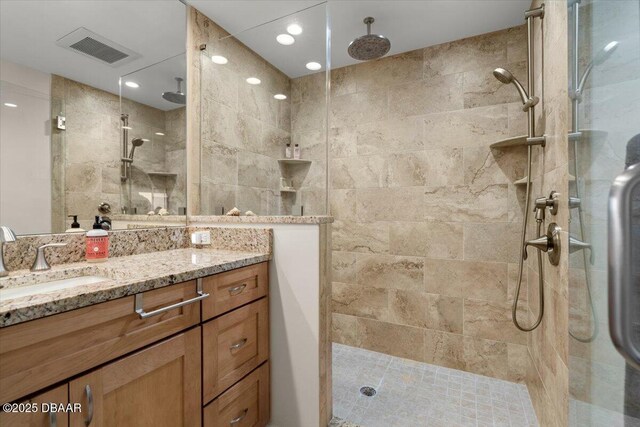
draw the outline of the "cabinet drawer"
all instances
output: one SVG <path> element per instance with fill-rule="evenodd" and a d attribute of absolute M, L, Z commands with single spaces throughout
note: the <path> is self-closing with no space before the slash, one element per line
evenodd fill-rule
<path fill-rule="evenodd" d="M 0 329 L 0 402 L 12 401 L 106 362 L 199 323 L 200 313 L 200 303 L 194 303 L 170 310 L 153 317 L 142 319 L 134 312 L 134 295 Z M 191 281 L 149 291 L 143 293 L 143 308 L 147 312 L 196 297 L 196 281 Z"/>
<path fill-rule="evenodd" d="M 269 350 L 268 299 L 264 298 L 255 302 L 208 322 L 203 325 L 203 395 L 205 403 L 210 401 L 251 371 L 268 359 Z"/>
<path fill-rule="evenodd" d="M 203 412 L 204 427 L 262 427 L 266 426 L 270 418 L 269 377 L 269 363 L 267 362 L 243 379 L 204 408 Z"/>
<path fill-rule="evenodd" d="M 203 301 L 202 305 L 203 321 L 212 318 L 267 295 L 268 289 L 268 263 L 263 263 L 250 266 L 207 277 L 203 279 L 203 288 L 204 292 L 211 294 L 211 298 Z"/>

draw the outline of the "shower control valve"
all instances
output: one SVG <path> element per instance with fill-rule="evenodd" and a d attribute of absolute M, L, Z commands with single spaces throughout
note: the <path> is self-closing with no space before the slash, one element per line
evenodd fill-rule
<path fill-rule="evenodd" d="M 548 227 L 546 235 L 540 237 L 529 241 L 525 242 L 524 253 L 523 259 L 527 260 L 528 256 L 527 250 L 530 245 L 541 251 L 546 252 L 549 258 L 549 261 L 552 265 L 557 266 L 560 260 L 560 253 L 561 247 L 560 232 L 561 228 L 555 223 L 551 223 Z"/>

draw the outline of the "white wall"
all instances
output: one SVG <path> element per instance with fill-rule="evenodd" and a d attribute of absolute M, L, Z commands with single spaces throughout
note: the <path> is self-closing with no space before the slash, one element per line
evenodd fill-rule
<path fill-rule="evenodd" d="M 51 167 L 50 144 L 50 87 L 51 75 L 9 62 L 0 60 L 0 224 L 11 227 L 18 234 L 51 232 Z M 6 102 L 16 104 L 17 108 L 5 107 Z"/>
<path fill-rule="evenodd" d="M 320 228 L 318 224 L 251 224 L 247 223 L 233 224 L 196 222 L 189 225 L 196 226 L 272 228 L 274 233 L 273 257 L 269 265 L 270 301 L 271 420 L 269 425 L 273 427 L 319 427 L 320 406 L 319 312 L 320 304 Z"/>

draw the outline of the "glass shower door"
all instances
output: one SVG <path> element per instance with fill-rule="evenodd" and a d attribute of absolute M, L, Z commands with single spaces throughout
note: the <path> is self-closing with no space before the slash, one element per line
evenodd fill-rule
<path fill-rule="evenodd" d="M 571 119 L 569 142 L 570 251 L 569 288 L 570 313 L 569 318 L 570 425 L 575 426 L 640 426 L 640 368 L 630 355 L 629 346 L 640 349 L 640 247 L 640 214 L 640 184 L 625 195 L 624 209 L 620 210 L 620 188 L 625 182 L 640 181 L 640 3 L 636 0 L 579 0 L 569 2 L 569 52 Z M 626 339 L 620 340 L 620 326 Z"/>

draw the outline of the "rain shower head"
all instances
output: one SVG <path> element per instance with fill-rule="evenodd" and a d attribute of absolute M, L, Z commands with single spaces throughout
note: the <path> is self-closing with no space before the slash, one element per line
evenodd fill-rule
<path fill-rule="evenodd" d="M 130 159 L 129 160 L 133 161 L 133 158 L 136 147 L 142 146 L 145 141 L 144 139 L 140 138 L 133 138 L 131 142 L 132 145 L 131 150 L 128 157 Z"/>
<path fill-rule="evenodd" d="M 385 55 L 389 52 L 391 44 L 388 38 L 382 35 L 371 34 L 371 24 L 376 20 L 372 17 L 366 17 L 363 22 L 367 25 L 367 34 L 353 40 L 348 47 L 348 54 L 354 59 L 363 61 L 375 59 L 379 58 Z"/>
<path fill-rule="evenodd" d="M 511 72 L 503 68 L 496 68 L 493 72 L 494 77 L 499 81 L 504 84 L 512 84 L 516 87 L 521 98 L 524 106 L 525 111 L 537 103 L 537 98 L 530 98 L 526 91 L 520 82 L 515 78 Z"/>
<path fill-rule="evenodd" d="M 162 93 L 162 97 L 166 100 L 173 103 L 184 105 L 186 104 L 186 97 L 181 88 L 181 84 L 183 79 L 179 77 L 174 77 L 177 82 L 177 92 L 171 92 L 167 91 Z"/>

